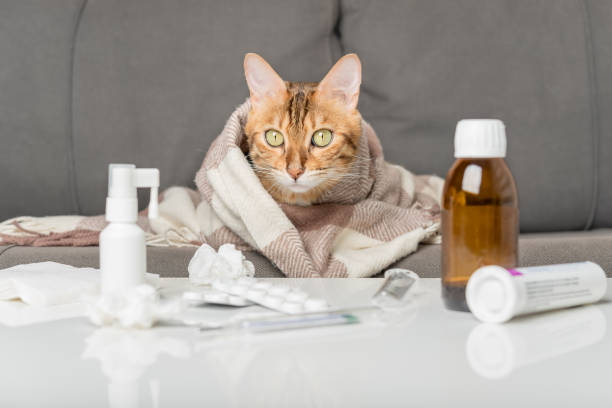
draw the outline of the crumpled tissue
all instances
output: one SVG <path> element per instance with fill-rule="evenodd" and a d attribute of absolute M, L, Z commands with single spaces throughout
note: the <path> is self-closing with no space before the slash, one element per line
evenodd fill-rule
<path fill-rule="evenodd" d="M 123 296 L 99 296 L 88 299 L 88 316 L 93 323 L 100 326 L 116 326 L 124 328 L 129 328 L 144 329 L 152 327 L 158 321 L 171 319 L 180 314 L 183 309 L 183 303 L 179 300 L 161 301 L 157 292 L 153 286 L 146 284 L 142 284 L 135 287 L 132 291 L 127 293 Z"/>
<path fill-rule="evenodd" d="M 204 243 L 195 253 L 188 266 L 189 278 L 191 282 L 199 284 L 209 284 L 218 279 L 236 279 L 242 277 L 253 277 L 255 273 L 255 269 L 253 263 L 247 260 L 241 251 L 237 250 L 233 244 L 225 244 L 220 246 L 218 252 L 210 246 Z"/>

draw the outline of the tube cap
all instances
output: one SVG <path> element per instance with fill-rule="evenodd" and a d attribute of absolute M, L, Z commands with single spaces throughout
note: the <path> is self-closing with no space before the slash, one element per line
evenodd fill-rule
<path fill-rule="evenodd" d="M 510 320 L 514 315 L 518 302 L 518 292 L 513 280 L 514 279 L 508 270 L 499 266 L 492 265 L 482 267 L 475 271 L 469 279 L 466 289 L 466 298 L 469 309 L 478 319 L 484 322 L 495 323 L 501 323 Z"/>
<path fill-rule="evenodd" d="M 505 127 L 502 121 L 497 119 L 464 119 L 457 123 L 454 142 L 455 146 L 455 158 L 481 158 L 506 157 L 506 140 Z"/>

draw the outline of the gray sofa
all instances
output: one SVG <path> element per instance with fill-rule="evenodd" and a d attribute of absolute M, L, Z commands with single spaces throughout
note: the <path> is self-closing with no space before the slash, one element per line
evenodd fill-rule
<path fill-rule="evenodd" d="M 506 122 L 509 142 L 508 162 L 516 178 L 520 197 L 521 225 L 520 256 L 522 265 L 594 260 L 612 275 L 612 1 L 434 0 L 421 1 L 251 0 L 201 1 L 129 0 L 0 0 L 0 188 L 0 219 L 21 215 L 99 214 L 104 211 L 108 162 L 128 162 L 161 169 L 162 186 L 192 185 L 194 176 L 212 139 L 219 133 L 230 112 L 248 96 L 241 65 L 245 52 L 260 52 L 285 79 L 317 81 L 343 53 L 356 52 L 363 62 L 363 81 L 359 108 L 381 137 L 387 159 L 416 172 L 444 175 L 452 162 L 454 125 L 463 117 L 497 117 Z M 0 247 L 0 267 L 41 260 L 98 266 L 98 248 L 36 248 Z M 193 249 L 149 248 L 149 270 L 168 276 L 184 276 Z M 427 246 L 397 263 L 426 276 L 440 276 L 440 246 Z M 252 252 L 259 276 L 275 276 L 280 273 L 265 259 Z"/>

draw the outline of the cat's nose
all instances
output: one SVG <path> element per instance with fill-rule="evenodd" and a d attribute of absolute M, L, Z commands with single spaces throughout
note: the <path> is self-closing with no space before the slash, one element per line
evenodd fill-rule
<path fill-rule="evenodd" d="M 298 178 L 304 173 L 304 169 L 300 168 L 287 168 L 287 171 L 290 176 L 295 180 L 297 181 Z"/>

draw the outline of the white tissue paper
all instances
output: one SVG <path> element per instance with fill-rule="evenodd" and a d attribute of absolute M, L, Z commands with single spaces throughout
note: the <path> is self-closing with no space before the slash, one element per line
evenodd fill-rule
<path fill-rule="evenodd" d="M 34 306 L 18 301 L 0 301 L 0 324 L 11 327 L 32 325 L 32 324 L 85 316 L 87 315 L 87 309 L 84 303 L 77 302 L 64 304 L 44 306 Z"/>
<path fill-rule="evenodd" d="M 152 327 L 157 321 L 171 319 L 178 315 L 184 309 L 181 300 L 161 301 L 157 292 L 153 286 L 146 284 L 141 284 L 128 293 L 124 296 L 110 297 L 112 296 L 99 296 L 90 298 L 88 302 L 88 316 L 93 323 L 100 326 L 115 326 L 125 328 L 129 328 L 144 329 Z"/>
<path fill-rule="evenodd" d="M 0 300 L 20 300 L 25 303 L 33 306 L 42 307 L 79 302 L 82 295 L 97 293 L 99 281 L 99 270 L 92 268 L 79 268 L 54 262 L 41 262 L 39 263 L 23 264 L 0 270 Z"/>
<path fill-rule="evenodd" d="M 0 270 L 0 323 L 15 326 L 79 316 L 83 316 L 86 312 L 94 323 L 100 325 L 113 325 L 122 327 L 149 328 L 158 320 L 170 318 L 181 310 L 182 304 L 178 302 L 161 302 L 153 285 L 145 284 L 141 285 L 125 298 L 103 298 L 99 296 L 100 270 L 93 268 L 79 268 L 54 262 L 42 262 L 38 263 L 24 264 Z M 146 273 L 145 280 L 154 285 L 158 285 L 159 275 Z M 1 302 L 4 300 L 21 300 L 21 302 Z"/>
<path fill-rule="evenodd" d="M 225 244 L 221 246 L 217 252 L 209 245 L 203 244 L 195 253 L 188 266 L 189 278 L 191 282 L 199 284 L 209 284 L 218 279 L 236 279 L 242 277 L 253 277 L 255 273 L 255 269 L 253 264 L 245 258 L 241 251 L 237 250 L 233 244 Z"/>

